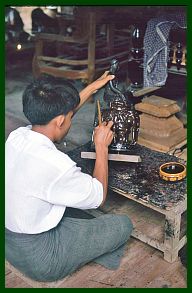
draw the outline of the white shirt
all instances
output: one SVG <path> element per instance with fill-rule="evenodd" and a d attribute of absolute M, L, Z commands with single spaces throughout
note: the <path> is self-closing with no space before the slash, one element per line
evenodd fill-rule
<path fill-rule="evenodd" d="M 8 229 L 14 232 L 23 233 L 34 234 L 49 230 L 57 225 L 61 219 L 67 206 L 82 209 L 88 209 L 97 208 L 101 203 L 103 199 L 103 185 L 96 179 L 87 174 L 81 172 L 81 169 L 65 154 L 58 150 L 49 138 L 41 134 L 31 130 L 31 126 L 26 127 L 21 127 L 11 133 L 6 142 L 5 189 L 6 193 L 5 200 L 5 224 Z"/>

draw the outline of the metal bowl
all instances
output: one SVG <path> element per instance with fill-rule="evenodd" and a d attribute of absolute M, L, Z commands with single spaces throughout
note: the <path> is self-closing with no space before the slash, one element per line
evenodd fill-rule
<path fill-rule="evenodd" d="M 175 162 L 169 162 L 160 166 L 159 172 L 160 178 L 166 181 L 169 181 L 174 182 L 179 181 L 185 178 L 186 176 L 186 166 L 181 163 Z"/>

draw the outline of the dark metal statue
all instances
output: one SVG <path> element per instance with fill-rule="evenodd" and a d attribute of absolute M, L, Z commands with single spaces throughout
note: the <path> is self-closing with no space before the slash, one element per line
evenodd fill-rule
<path fill-rule="evenodd" d="M 116 78 L 108 82 L 105 89 L 104 96 L 105 107 L 103 106 L 101 110 L 102 112 L 102 121 L 108 121 L 112 120 L 114 124 L 112 129 L 115 133 L 114 138 L 109 148 L 110 150 L 115 151 L 126 151 L 130 149 L 130 147 L 136 144 L 138 136 L 140 121 L 139 115 L 137 111 L 135 111 L 134 104 L 134 98 L 131 92 L 127 92 L 123 93 L 118 87 L 118 82 Z M 119 67 L 119 63 L 116 59 L 112 59 L 109 74 L 116 74 Z"/>

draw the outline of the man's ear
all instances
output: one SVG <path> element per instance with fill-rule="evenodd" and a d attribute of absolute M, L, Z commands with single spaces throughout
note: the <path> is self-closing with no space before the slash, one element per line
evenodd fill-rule
<path fill-rule="evenodd" d="M 59 115 L 60 116 L 57 116 L 56 123 L 57 127 L 60 127 L 58 128 L 62 127 L 63 124 L 65 120 L 65 116 L 63 115 Z"/>

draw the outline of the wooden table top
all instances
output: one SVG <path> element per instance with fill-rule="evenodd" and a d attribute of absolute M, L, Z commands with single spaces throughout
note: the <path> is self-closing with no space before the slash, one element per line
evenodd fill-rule
<path fill-rule="evenodd" d="M 161 209 L 168 209 L 177 204 L 186 200 L 187 186 L 187 182 L 186 178 L 180 181 L 172 183 L 160 179 L 159 174 L 159 168 L 161 164 L 173 161 L 177 162 L 180 161 L 177 157 L 164 153 L 151 150 L 143 146 L 137 145 L 129 153 L 131 154 L 140 155 L 142 161 L 138 163 L 123 162 L 109 161 L 109 187 L 115 190 L 116 189 L 129 194 L 135 198 L 155 206 Z M 95 160 L 85 159 L 81 159 L 81 151 L 90 151 L 91 142 L 79 147 L 74 150 L 69 152 L 68 155 L 76 162 L 78 166 L 82 168 L 82 172 L 92 175 Z"/>

